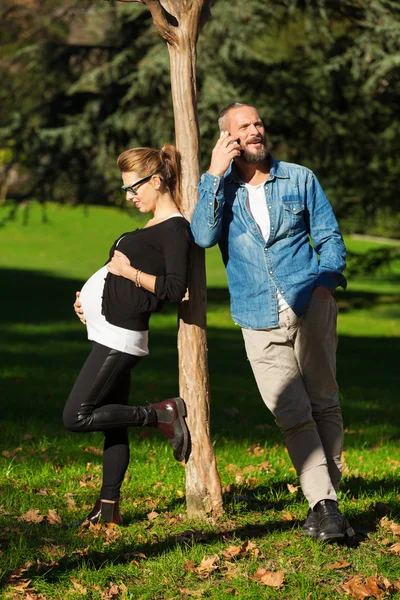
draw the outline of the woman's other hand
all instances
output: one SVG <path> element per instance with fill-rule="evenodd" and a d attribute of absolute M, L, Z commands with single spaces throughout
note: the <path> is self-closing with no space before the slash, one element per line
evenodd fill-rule
<path fill-rule="evenodd" d="M 120 252 L 116 250 L 111 261 L 107 264 L 107 268 L 108 272 L 118 276 L 123 276 L 128 278 L 128 271 L 130 268 L 130 262 L 127 256 Z"/>
<path fill-rule="evenodd" d="M 78 290 L 76 293 L 76 299 L 73 305 L 74 309 L 75 312 L 79 319 L 84 325 L 86 324 L 86 320 L 83 313 L 82 306 L 80 300 L 80 293 Z"/>

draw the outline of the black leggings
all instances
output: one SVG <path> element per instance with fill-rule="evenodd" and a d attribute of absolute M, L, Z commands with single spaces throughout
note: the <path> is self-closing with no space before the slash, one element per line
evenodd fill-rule
<path fill-rule="evenodd" d="M 115 500 L 119 499 L 120 490 L 125 473 L 129 463 L 129 444 L 127 427 L 150 425 L 156 422 L 156 415 L 153 407 L 128 406 L 130 387 L 130 373 L 141 358 L 111 349 L 93 341 L 93 347 L 73 387 L 63 412 L 64 426 L 71 431 L 80 432 L 103 431 L 105 437 L 103 459 L 103 483 L 100 495 L 102 499 Z"/>

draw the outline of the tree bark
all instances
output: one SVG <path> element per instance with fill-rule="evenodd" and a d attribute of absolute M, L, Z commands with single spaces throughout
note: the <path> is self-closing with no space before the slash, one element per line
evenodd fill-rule
<path fill-rule="evenodd" d="M 217 516 L 223 512 L 221 486 L 210 436 L 210 404 L 206 328 L 206 286 L 204 250 L 193 244 L 191 250 L 189 276 L 189 299 L 182 302 L 179 312 L 178 346 L 180 394 L 184 399 L 188 409 L 187 421 L 191 436 L 191 453 L 186 466 L 186 499 L 188 516 L 195 517 Z M 191 219 L 197 200 L 197 186 L 200 174 L 199 161 L 199 134 L 196 87 L 196 44 L 201 29 L 208 17 L 210 8 L 210 0 L 119 0 L 124 2 L 142 1 L 151 11 L 155 27 L 168 44 L 171 68 L 171 83 L 177 147 L 182 155 L 184 212 L 187 219 Z"/>
<path fill-rule="evenodd" d="M 222 497 L 220 479 L 217 471 L 214 451 L 210 437 L 210 404 L 206 328 L 206 291 L 205 258 L 204 250 L 193 244 L 191 251 L 189 282 L 189 300 L 182 303 L 179 313 L 178 347 L 179 363 L 180 395 L 185 399 L 188 409 L 188 424 L 191 435 L 191 452 L 186 469 L 186 493 L 187 509 L 189 516 L 203 517 L 208 514 L 217 515 L 222 512 Z M 196 62 L 195 40 L 184 32 L 177 46 L 169 46 L 171 65 L 171 84 L 175 118 L 176 144 L 183 156 L 183 191 L 185 216 L 190 220 L 197 201 L 197 184 L 199 180 L 199 131 L 197 113 L 195 66 Z"/>

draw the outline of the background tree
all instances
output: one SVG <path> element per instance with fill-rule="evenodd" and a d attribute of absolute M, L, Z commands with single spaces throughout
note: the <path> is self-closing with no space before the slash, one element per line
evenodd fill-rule
<path fill-rule="evenodd" d="M 273 153 L 280 158 L 302 162 L 316 171 L 333 202 L 343 230 L 400 236 L 400 203 L 396 189 L 400 138 L 397 108 L 400 86 L 400 8 L 395 0 L 314 0 L 306 2 L 248 0 L 245 11 L 240 1 L 215 0 L 212 17 L 199 40 L 198 92 L 203 169 L 216 137 L 215 115 L 223 105 L 240 98 L 260 105 L 270 137 Z M 4 0 L 0 24 L 3 46 L 0 68 L 3 83 L 0 93 L 3 109 L 0 119 L 0 146 L 3 150 L 3 163 L 18 165 L 19 176 L 27 172 L 26 187 L 10 188 L 9 193 L 46 198 L 93 202 L 117 202 L 114 157 L 126 145 L 156 145 L 173 136 L 173 127 L 168 58 L 163 41 L 153 30 L 149 12 L 140 4 L 63 1 L 61 8 L 48 0 L 19 3 Z"/>

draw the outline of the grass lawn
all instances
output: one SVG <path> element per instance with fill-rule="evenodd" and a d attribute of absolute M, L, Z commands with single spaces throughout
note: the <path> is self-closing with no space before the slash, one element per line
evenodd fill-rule
<path fill-rule="evenodd" d="M 141 225 L 136 215 L 112 208 L 47 206 L 44 210 L 34 204 L 15 209 L 10 205 L 0 208 L 0 258 L 2 289 L 0 319 L 0 556 L 1 598 L 52 599 L 76 598 L 161 600 L 193 598 L 287 599 L 400 598 L 400 498 L 399 397 L 400 263 L 386 271 L 352 279 L 346 292 L 338 291 L 339 327 L 338 373 L 345 424 L 345 471 L 340 497 L 342 507 L 358 534 L 350 545 L 322 545 L 302 535 L 300 526 L 308 510 L 276 426 L 259 396 L 245 355 L 240 330 L 230 319 L 225 275 L 217 247 L 207 251 L 209 361 L 212 401 L 212 436 L 224 492 L 225 515 L 217 521 L 193 522 L 185 514 L 185 469 L 174 461 L 170 447 L 156 431 L 131 429 L 131 463 L 124 486 L 121 508 L 125 524 L 123 528 L 98 526 L 89 530 L 71 527 L 90 511 L 100 487 L 102 434 L 81 435 L 64 432 L 60 418 L 64 402 L 89 350 L 84 329 L 73 313 L 74 294 L 86 279 L 105 262 L 110 244 L 121 233 Z M 177 395 L 176 316 L 173 307 L 151 318 L 150 354 L 133 372 L 132 403 L 141 404 Z M 348 239 L 347 248 L 361 253 L 372 244 Z"/>

